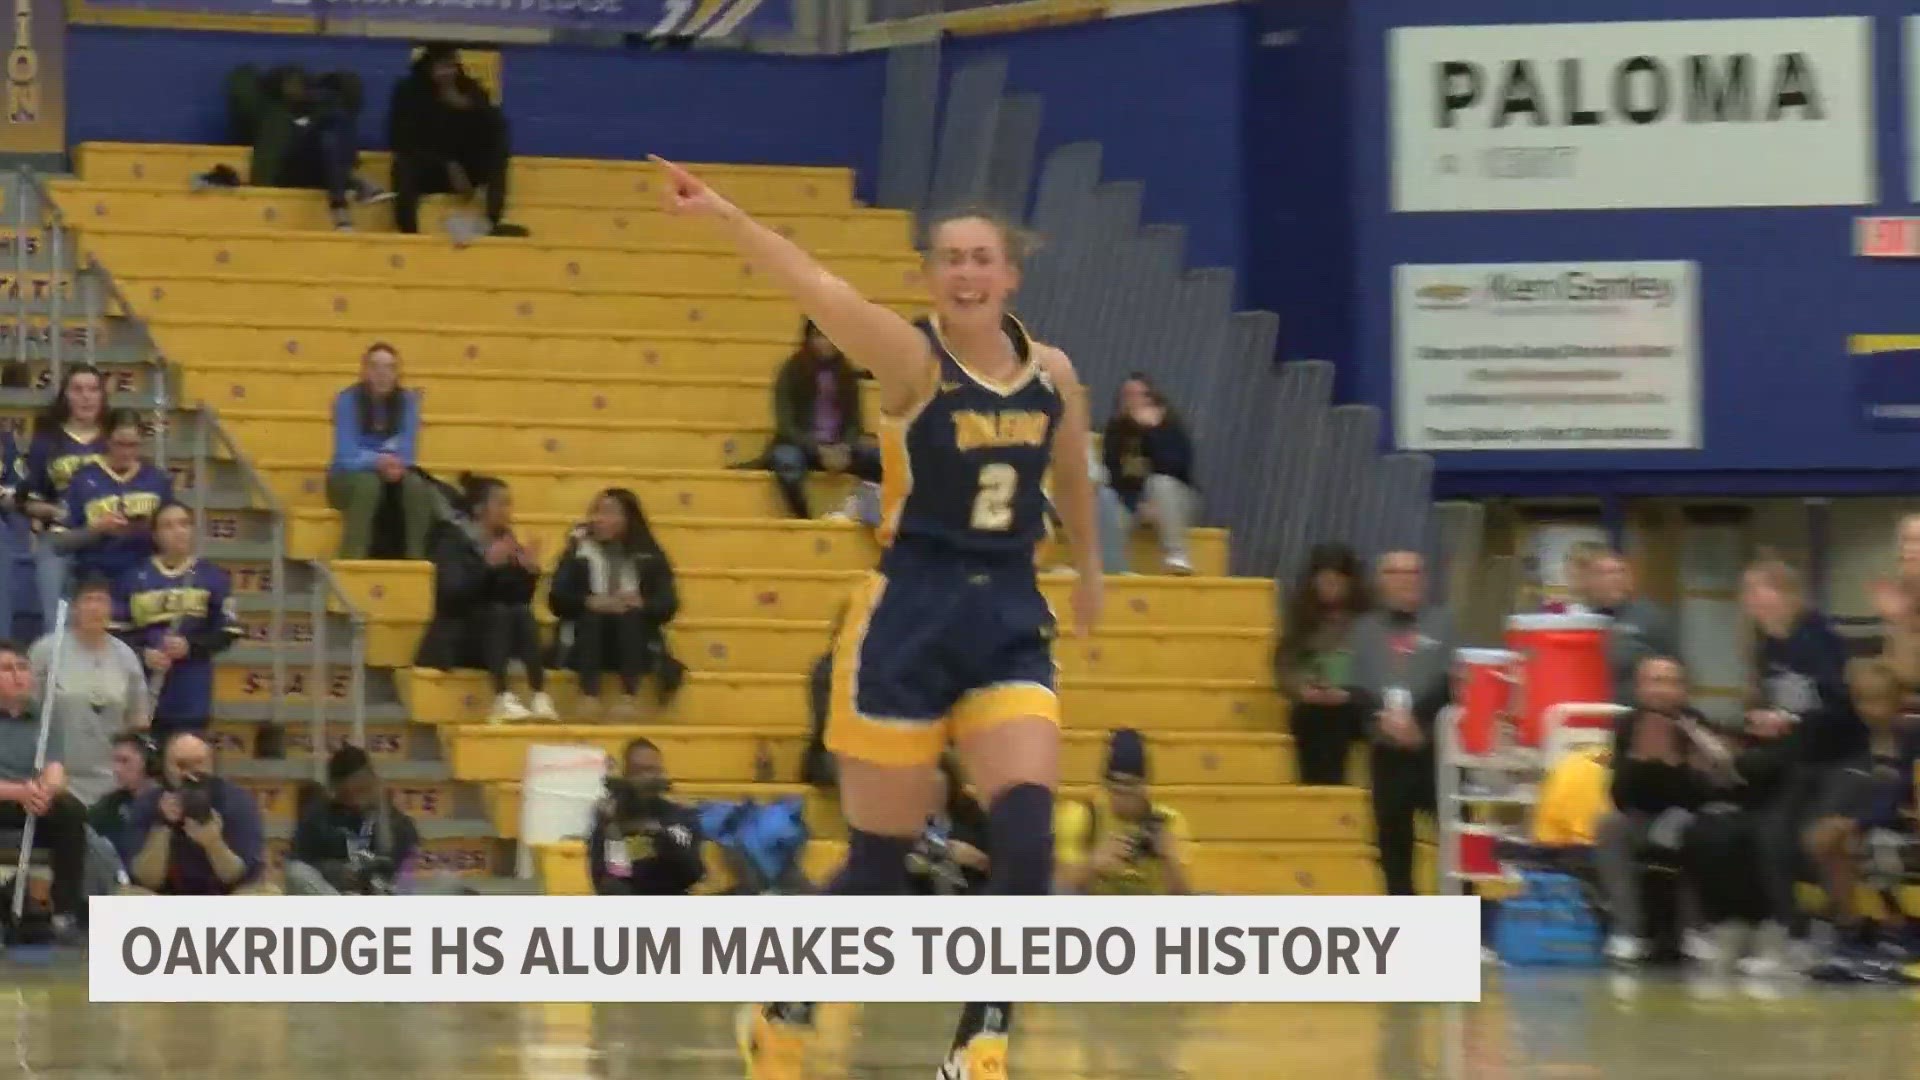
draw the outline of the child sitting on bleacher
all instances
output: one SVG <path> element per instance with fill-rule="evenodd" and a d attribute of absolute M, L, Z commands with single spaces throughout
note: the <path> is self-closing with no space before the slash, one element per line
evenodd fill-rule
<path fill-rule="evenodd" d="M 1905 709 L 1903 686 L 1892 668 L 1879 659 L 1856 659 L 1849 665 L 1847 674 L 1853 705 L 1871 732 L 1871 766 L 1852 771 L 1847 798 L 1838 811 L 1813 822 L 1806 833 L 1806 847 L 1828 895 L 1831 914 L 1840 933 L 1839 952 L 1842 956 L 1881 956 L 1895 943 L 1859 917 L 1858 894 L 1864 872 L 1866 883 L 1882 894 L 1892 927 L 1905 927 L 1897 893 L 1913 851 L 1916 761 L 1920 759 L 1920 719 Z"/>

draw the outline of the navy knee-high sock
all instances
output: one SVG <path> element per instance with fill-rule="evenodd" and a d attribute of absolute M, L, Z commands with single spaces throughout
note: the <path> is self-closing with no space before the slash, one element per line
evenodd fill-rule
<path fill-rule="evenodd" d="M 879 835 L 850 827 L 846 861 L 823 891 L 835 895 L 898 895 L 906 892 L 908 884 L 907 859 L 916 839 Z M 778 1003 L 766 1007 L 769 1016 L 787 1023 L 806 1024 L 813 1022 L 813 1003 Z"/>
<path fill-rule="evenodd" d="M 989 811 L 990 872 L 987 890 L 990 895 L 1044 895 L 1050 893 L 1054 869 L 1053 792 L 1042 785 L 1022 784 L 1001 793 Z M 953 1048 L 958 1051 L 980 1033 L 1005 1034 L 1010 1030 L 1013 1011 L 1012 1002 L 971 1003 L 964 1007 L 956 1032 Z"/>

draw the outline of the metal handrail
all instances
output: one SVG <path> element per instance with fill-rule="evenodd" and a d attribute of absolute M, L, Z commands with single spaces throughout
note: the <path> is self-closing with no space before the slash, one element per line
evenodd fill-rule
<path fill-rule="evenodd" d="M 53 198 L 42 177 L 29 167 L 22 166 L 15 171 L 20 183 L 31 190 L 44 218 L 49 238 L 49 259 L 53 274 L 49 318 L 49 360 L 53 373 L 53 384 L 57 387 L 63 371 L 64 345 L 60 331 L 62 311 L 58 276 L 63 238 L 72 227 Z M 17 283 L 24 288 L 27 262 L 25 238 L 28 231 L 27 206 L 29 200 L 21 198 L 17 209 L 16 226 L 16 249 Z M 87 333 L 84 348 L 85 361 L 92 365 L 97 359 L 100 304 L 88 302 L 89 298 L 83 295 L 79 297 L 87 321 Z M 17 308 L 20 332 L 16 345 L 16 359 L 25 362 L 25 331 L 27 325 L 24 290 Z M 99 265 L 90 256 L 86 265 L 76 265 L 73 280 L 75 291 L 85 293 L 85 271 Z"/>
<path fill-rule="evenodd" d="M 216 408 L 202 402 L 191 454 L 196 524 L 200 540 L 205 540 L 207 483 L 215 443 L 235 462 L 249 501 L 264 507 L 271 520 L 269 581 L 270 637 L 274 645 L 271 718 L 284 727 L 288 678 L 286 649 L 286 545 L 289 518 L 287 510 L 222 423 Z M 351 737 L 357 745 L 365 746 L 366 698 L 365 657 L 368 620 L 324 563 L 314 562 L 311 712 L 315 778 L 323 778 L 327 754 L 326 711 L 329 693 L 326 622 L 329 610 L 337 607 L 350 622 Z M 146 341 L 145 362 L 153 367 L 154 406 L 156 413 L 156 460 L 163 468 L 168 465 L 168 414 L 173 406 L 168 392 L 168 360 L 109 270 L 90 255 L 84 266 L 75 267 L 74 280 L 98 281 L 106 293 L 99 304 L 83 303 L 88 323 L 86 358 L 91 363 L 98 358 L 98 323 L 110 299 L 127 318 L 135 320 Z M 25 297 L 27 216 L 23 197 L 16 223 L 16 252 L 21 292 L 16 311 L 19 329 L 18 354 L 23 361 L 28 320 Z M 17 171 L 22 182 L 33 189 L 51 236 L 62 236 L 70 227 L 39 174 L 24 166 Z M 48 351 L 57 393 L 62 353 L 59 328 L 60 304 L 56 299 L 50 307 L 50 333 L 55 342 Z M 49 240 L 55 276 L 53 292 L 57 298 L 60 241 Z"/>

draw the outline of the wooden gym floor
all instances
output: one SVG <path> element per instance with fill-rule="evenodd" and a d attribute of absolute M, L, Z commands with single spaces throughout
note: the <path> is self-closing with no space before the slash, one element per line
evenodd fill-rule
<path fill-rule="evenodd" d="M 1486 1000 L 1473 1006 L 1322 1005 L 1032 1006 L 1022 1014 L 1012 1070 L 1015 1080 L 1419 1080 L 1709 1080 L 1840 1076 L 1877 1080 L 1920 1076 L 1920 996 L 1906 990 L 1701 985 L 1669 975 L 1614 976 L 1604 973 L 1504 973 L 1489 968 Z M 0 1075 L 39 1080 L 141 1077 L 267 1080 L 585 1080 L 734 1080 L 740 1075 L 731 1043 L 731 1008 L 705 1005 L 90 1005 L 80 960 L 64 957 L 50 963 L 0 962 Z M 955 1015 L 950 1006 L 872 1006 L 832 1010 L 823 1021 L 823 1050 L 831 1080 L 931 1080 Z"/>

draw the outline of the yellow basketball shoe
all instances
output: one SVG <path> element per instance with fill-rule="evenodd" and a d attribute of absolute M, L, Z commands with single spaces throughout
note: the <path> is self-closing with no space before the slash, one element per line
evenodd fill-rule
<path fill-rule="evenodd" d="M 984 1031 L 973 1036 L 966 1045 L 954 1050 L 938 1074 L 937 1080 L 1007 1080 L 1008 1037 L 1004 1032 Z"/>
<path fill-rule="evenodd" d="M 736 1039 L 744 1062 L 746 1080 L 804 1080 L 807 1043 L 812 1030 L 811 1026 L 772 1019 L 762 1005 L 744 1005 L 736 1015 Z"/>

